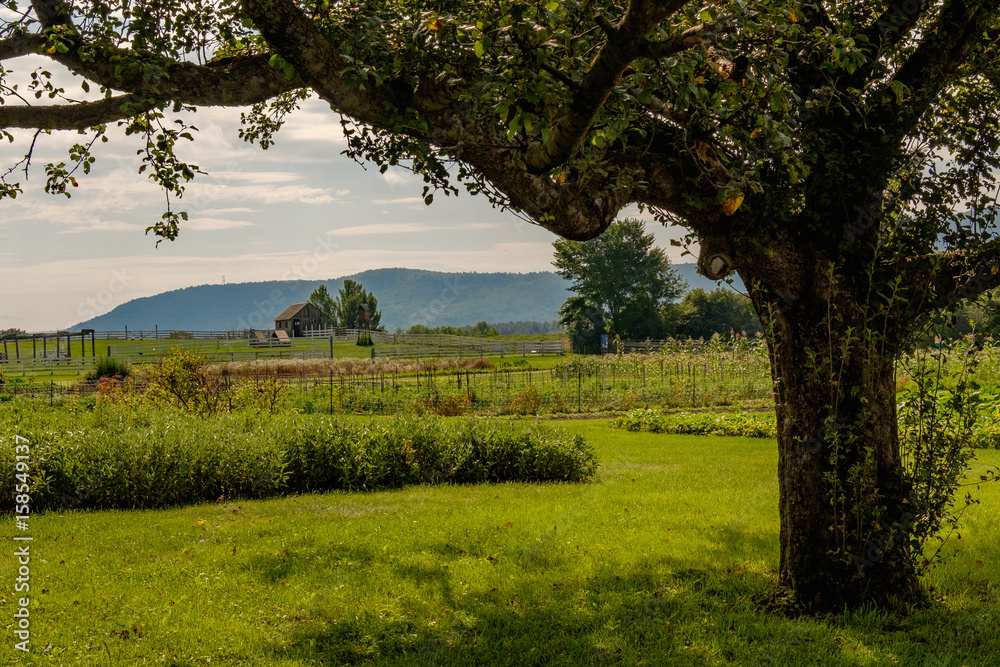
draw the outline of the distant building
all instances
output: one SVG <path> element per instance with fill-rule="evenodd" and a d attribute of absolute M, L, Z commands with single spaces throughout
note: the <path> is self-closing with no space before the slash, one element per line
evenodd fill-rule
<path fill-rule="evenodd" d="M 291 340 L 287 332 L 283 330 L 253 330 L 248 344 L 252 347 L 283 347 L 291 345 Z"/>
<path fill-rule="evenodd" d="M 300 336 L 308 330 L 315 329 L 327 328 L 330 322 L 328 316 L 311 303 L 307 302 L 291 305 L 275 318 L 275 330 L 282 330 L 292 337 Z"/>

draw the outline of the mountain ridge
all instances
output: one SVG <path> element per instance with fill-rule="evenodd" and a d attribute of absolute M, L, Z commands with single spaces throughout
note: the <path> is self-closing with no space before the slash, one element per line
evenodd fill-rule
<path fill-rule="evenodd" d="M 273 318 L 291 304 L 307 301 L 312 292 L 322 283 L 334 297 L 347 279 L 354 280 L 377 297 L 383 325 L 389 331 L 418 324 L 434 327 L 443 325 L 464 326 L 478 322 L 549 321 L 558 319 L 557 311 L 572 293 L 569 281 L 553 272 L 509 273 L 442 272 L 419 269 L 387 268 L 369 270 L 335 279 L 266 281 L 191 286 L 131 300 L 106 313 L 78 323 L 72 329 L 121 330 L 126 327 L 136 330 L 154 329 L 218 331 L 249 328 L 264 329 L 273 328 Z M 716 283 L 696 274 L 693 264 L 678 264 L 674 266 L 692 288 L 713 289 Z"/>

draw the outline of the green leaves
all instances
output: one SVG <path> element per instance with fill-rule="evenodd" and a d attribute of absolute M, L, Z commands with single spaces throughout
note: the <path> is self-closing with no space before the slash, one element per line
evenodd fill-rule
<path fill-rule="evenodd" d="M 279 54 L 275 53 L 270 58 L 268 62 L 269 66 L 282 71 L 286 79 L 291 80 L 295 75 L 293 67 Z"/>

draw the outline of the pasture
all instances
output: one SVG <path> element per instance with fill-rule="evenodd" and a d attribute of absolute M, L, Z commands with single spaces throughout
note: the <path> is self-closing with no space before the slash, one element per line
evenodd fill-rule
<path fill-rule="evenodd" d="M 994 665 L 1000 642 L 1000 539 L 996 532 L 1000 489 L 987 484 L 965 518 L 961 538 L 948 546 L 952 558 L 926 575 L 935 603 L 906 617 L 872 611 L 817 618 L 797 618 L 769 600 L 777 567 L 776 443 L 769 439 L 635 433 L 613 428 L 607 420 L 560 421 L 560 426 L 587 439 L 601 464 L 595 479 L 586 483 L 414 486 L 379 492 L 341 492 L 247 501 L 223 501 L 157 511 L 65 511 L 32 517 L 31 570 L 32 653 L 14 653 L 11 626 L 15 597 L 11 576 L 4 577 L 0 607 L 7 636 L 0 646 L 1 664 L 50 665 L 651 665 Z M 980 450 L 976 469 L 1000 463 L 1000 451 Z M 10 544 L 0 555 L 0 572 L 17 571 Z"/>

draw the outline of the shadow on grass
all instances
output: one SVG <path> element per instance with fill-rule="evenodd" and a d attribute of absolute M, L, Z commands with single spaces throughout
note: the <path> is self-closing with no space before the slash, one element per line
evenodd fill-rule
<path fill-rule="evenodd" d="M 464 594 L 448 571 L 410 566 L 395 569 L 395 575 L 420 587 L 421 598 L 408 600 L 397 610 L 358 609 L 347 615 L 319 607 L 286 637 L 285 646 L 274 648 L 274 659 L 311 660 L 324 665 L 573 665 L 592 667 L 604 665 L 814 664 L 801 661 L 800 645 L 809 644 L 808 654 L 837 655 L 840 651 L 835 639 L 821 628 L 761 614 L 742 592 L 766 593 L 772 585 L 771 576 L 708 566 L 701 569 L 689 568 L 690 563 L 650 559 L 640 571 L 625 575 L 607 568 L 592 577 L 567 579 L 565 574 L 545 575 L 546 569 L 518 572 L 507 589 Z M 847 659 L 828 664 L 856 664 Z"/>
<path fill-rule="evenodd" d="M 275 663 L 287 660 L 320 665 L 417 665 L 561 666 L 600 667 L 606 665 L 817 665 L 902 664 L 935 667 L 989 665 L 998 648 L 999 612 L 976 609 L 953 611 L 939 605 L 904 618 L 870 610 L 822 618 L 789 618 L 763 611 L 757 602 L 769 595 L 774 583 L 773 572 L 734 565 L 733 553 L 749 555 L 764 547 L 767 539 L 724 528 L 713 552 L 698 564 L 688 559 L 652 558 L 626 566 L 611 563 L 586 576 L 575 571 L 570 557 L 504 563 L 497 577 L 510 583 L 491 590 L 471 590 L 461 577 L 437 565 L 390 565 L 391 577 L 412 593 L 399 598 L 376 598 L 372 591 L 362 591 L 357 608 L 345 607 L 345 600 L 315 605 L 269 650 Z M 315 560 L 301 553 L 259 561 L 259 575 L 270 580 L 287 576 Z M 339 545 L 322 553 L 327 560 L 367 567 L 380 558 L 369 549 Z M 455 562 L 454 548 L 444 545 L 439 554 Z M 729 566 L 716 565 L 713 557 L 725 551 Z"/>

